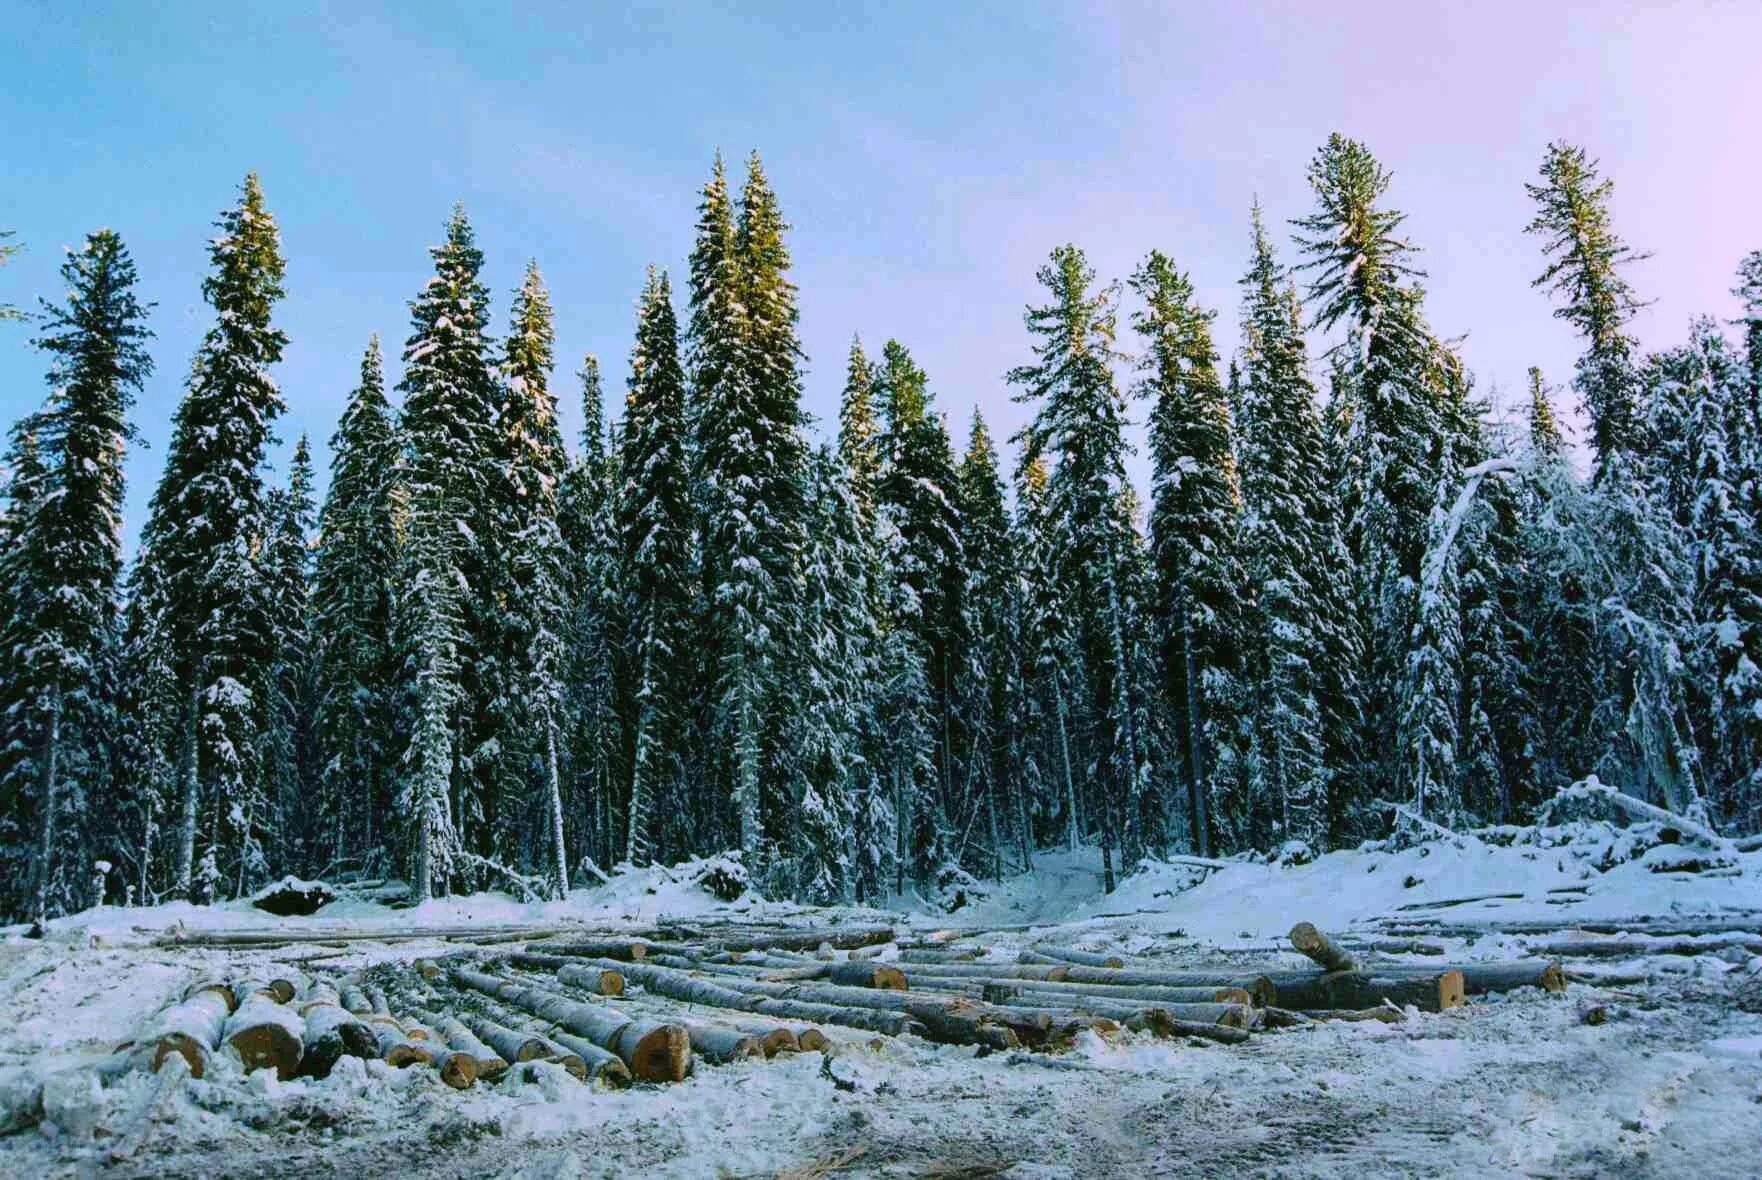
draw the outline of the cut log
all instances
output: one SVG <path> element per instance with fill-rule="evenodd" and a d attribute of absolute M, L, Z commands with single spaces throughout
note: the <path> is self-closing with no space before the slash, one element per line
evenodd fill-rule
<path fill-rule="evenodd" d="M 290 1004 L 306 985 L 305 979 L 290 975 L 285 975 L 271 978 L 266 988 L 274 997 L 279 1004 Z"/>
<path fill-rule="evenodd" d="M 1163 1004 L 1230 1003 L 1263 1006 L 1277 995 L 1273 983 L 1266 976 L 1243 980 L 1247 986 L 1140 986 L 1060 981 L 982 980 L 942 980 L 935 977 L 915 976 L 919 988 L 947 990 L 948 985 L 967 985 L 974 990 L 1014 989 L 1066 995 L 1074 1006 L 1082 995 L 1125 1002 L 1139 1001 Z"/>
<path fill-rule="evenodd" d="M 413 1014 L 423 1021 L 438 1034 L 450 1050 L 467 1054 L 473 1057 L 478 1080 L 495 1081 L 507 1070 L 509 1062 L 489 1046 L 456 1017 L 426 1009 L 418 1009 Z"/>
<path fill-rule="evenodd" d="M 1539 959 L 1461 964 L 1452 965 L 1446 970 L 1453 970 L 1463 975 L 1465 995 L 1472 996 L 1513 990 L 1520 987 L 1535 986 L 1551 992 L 1564 991 L 1566 976 L 1559 963 Z M 1369 974 L 1392 978 L 1431 978 L 1440 970 L 1434 967 L 1392 964 L 1375 967 Z M 1273 976 L 1281 995 L 1289 982 L 1314 978 L 1291 973 Z"/>
<path fill-rule="evenodd" d="M 572 973 L 571 984 L 596 995 L 616 997 L 624 993 L 626 981 L 622 972 L 607 967 L 588 972 L 578 970 Z M 511 964 L 520 968 L 552 971 L 580 965 L 569 956 L 528 952 L 509 955 L 508 959 Z"/>
<path fill-rule="evenodd" d="M 1308 1011 L 1302 1014 L 1315 1021 L 1345 1021 L 1349 1022 L 1368 1021 L 1387 1023 L 1401 1023 L 1405 1018 L 1403 1011 L 1393 1007 L 1381 1005 L 1364 1009 L 1320 1009 Z"/>
<path fill-rule="evenodd" d="M 279 1080 L 290 1080 L 299 1071 L 304 1045 L 304 1022 L 296 1012 L 273 999 L 272 993 L 265 991 L 248 996 L 227 1021 L 223 1033 L 226 1044 L 236 1053 L 248 1072 L 263 1068 L 274 1068 Z"/>
<path fill-rule="evenodd" d="M 734 1028 L 698 1023 L 687 1023 L 688 1035 L 693 1052 L 712 1064 L 720 1065 L 743 1059 L 765 1056 L 762 1038 Z"/>
<path fill-rule="evenodd" d="M 542 1060 L 546 1055 L 546 1049 L 542 1038 L 474 1014 L 468 1014 L 461 1019 L 471 1032 L 495 1052 L 498 1057 L 511 1064 L 534 1060 Z"/>
<path fill-rule="evenodd" d="M 618 1056 L 587 1039 L 557 1028 L 550 1033 L 548 1039 L 576 1054 L 584 1064 L 586 1080 L 603 1082 L 612 1087 L 621 1088 L 631 1084 L 632 1079 L 629 1069 Z"/>
<path fill-rule="evenodd" d="M 1423 1011 L 1436 1012 L 1461 1006 L 1464 1000 L 1464 977 L 1461 971 L 1450 970 L 1433 974 L 1373 976 L 1355 972 L 1321 973 L 1305 980 L 1279 981 L 1277 985 L 1277 1006 L 1305 1011 L 1327 1009 L 1364 1009 L 1378 1006 L 1386 999 L 1400 1005 L 1412 1004 Z"/>
<path fill-rule="evenodd" d="M 854 926 L 761 931 L 703 931 L 699 940 L 729 950 L 759 950 L 776 949 L 817 950 L 822 944 L 838 949 L 848 949 L 894 941 L 895 935 L 893 928 L 884 926 Z"/>
<path fill-rule="evenodd" d="M 311 1001 L 301 1006 L 303 1016 L 302 1049 L 299 1071 L 302 1076 L 322 1079 L 329 1076 L 337 1061 L 346 1055 L 369 1059 L 379 1056 L 377 1039 L 373 1031 L 354 1014 L 331 1002 Z"/>
<path fill-rule="evenodd" d="M 339 1001 L 346 1010 L 359 1016 L 367 1016 L 373 1014 L 373 1008 L 365 992 L 359 985 L 349 984 L 339 989 Z"/>
<path fill-rule="evenodd" d="M 185 1000 L 168 1008 L 156 1018 L 154 1031 L 145 1039 L 153 1045 L 150 1057 L 151 1070 L 158 1071 L 170 1055 L 179 1055 L 187 1065 L 191 1077 L 202 1078 L 206 1072 L 209 1056 L 220 1044 L 226 1022 L 234 1007 L 232 992 L 225 984 L 211 983 L 198 986 Z"/>
<path fill-rule="evenodd" d="M 1557 940 L 1528 948 L 1534 953 L 1555 958 L 1640 958 L 1656 955 L 1679 957 L 1692 957 L 1734 948 L 1741 949 L 1751 954 L 1762 954 L 1762 936 L 1746 934 L 1721 934 L 1694 940 L 1654 941 L 1644 938 L 1610 937 L 1606 938 Z"/>
<path fill-rule="evenodd" d="M 831 1040 L 819 1029 L 811 1026 L 797 1030 L 796 1034 L 799 1050 L 805 1052 L 824 1051 L 831 1047 Z"/>
<path fill-rule="evenodd" d="M 1093 1013 L 1128 1023 L 1143 1013 L 1158 1011 L 1170 1020 L 1184 1023 L 1217 1024 L 1246 1029 L 1257 1028 L 1259 1021 L 1254 1008 L 1246 1003 L 1153 1003 L 1066 992 L 1048 992 L 1002 984 L 986 986 L 984 998 L 988 1003 L 1036 1008 L 1064 1008 Z"/>
<path fill-rule="evenodd" d="M 983 948 L 977 947 L 965 950 L 953 951 L 914 947 L 901 947 L 898 957 L 898 962 L 906 964 L 955 964 L 970 963 L 982 957 L 984 953 Z"/>
<path fill-rule="evenodd" d="M 769 981 L 799 981 L 822 980 L 842 986 L 885 989 L 902 991 L 907 990 L 907 977 L 898 967 L 887 964 L 864 961 L 834 961 L 817 963 L 775 970 L 764 970 L 757 978 Z M 672 957 L 667 957 L 670 963 L 678 961 Z"/>
<path fill-rule="evenodd" d="M 1067 964 L 1028 964 L 982 963 L 952 963 L 918 966 L 908 964 L 904 965 L 909 987 L 911 980 L 921 974 L 942 977 L 958 977 L 994 979 L 1046 980 L 1057 981 L 1069 978 L 1071 971 L 1079 969 Z"/>
<path fill-rule="evenodd" d="M 873 1011 L 867 1008 L 847 1005 L 803 1002 L 793 998 L 776 998 L 773 992 L 736 990 L 732 985 L 756 982 L 731 976 L 706 978 L 645 964 L 629 964 L 630 978 L 651 992 L 676 1000 L 763 1014 L 786 1020 L 796 1020 L 843 1025 L 889 1035 L 899 1035 L 912 1029 L 912 1022 L 898 1012 Z M 566 982 L 570 968 L 564 968 L 558 977 Z"/>
<path fill-rule="evenodd" d="M 577 1053 L 558 1042 L 554 1037 L 546 1036 L 541 1038 L 544 1042 L 546 1051 L 544 1060 L 560 1065 L 573 1077 L 581 1081 L 587 1080 L 587 1067 L 585 1059 Z"/>
<path fill-rule="evenodd" d="M 426 1046 L 433 1056 L 433 1063 L 443 1083 L 454 1089 L 467 1089 L 474 1085 L 479 1077 L 477 1058 L 470 1053 L 432 1046 Z"/>
<path fill-rule="evenodd" d="M 1288 937 L 1293 948 L 1313 960 L 1328 972 L 1346 972 L 1358 970 L 1356 960 L 1310 922 L 1299 922 L 1290 929 Z"/>
<path fill-rule="evenodd" d="M 526 949 L 531 952 L 582 958 L 606 959 L 621 962 L 639 962 L 647 958 L 651 945 L 643 940 L 626 940 L 574 941 L 562 943 L 530 943 Z"/>
<path fill-rule="evenodd" d="M 376 1037 L 379 1058 L 396 1068 L 431 1064 L 437 1055 L 425 1045 L 406 1036 L 400 1024 L 388 1014 L 376 1014 L 368 1018 L 368 1023 Z"/>
<path fill-rule="evenodd" d="M 1037 946 L 1031 950 L 1022 952 L 1019 961 L 1023 963 L 1042 963 L 1047 961 L 1066 962 L 1096 968 L 1118 969 L 1125 966 L 1125 960 L 1117 955 L 1097 953 L 1069 947 Z"/>
<path fill-rule="evenodd" d="M 1426 941 L 1416 938 L 1366 938 L 1341 936 L 1335 940 L 1340 946 L 1380 954 L 1409 954 L 1429 956 L 1441 956 L 1447 953 L 1446 948 L 1440 944 Z"/>
<path fill-rule="evenodd" d="M 586 1004 L 561 995 L 475 971 L 454 969 L 449 976 L 456 984 L 497 997 L 587 1039 L 618 1055 L 640 1081 L 680 1081 L 689 1071 L 690 1051 L 688 1034 L 681 1024 L 632 1018 L 603 1006 Z M 563 969 L 566 976 L 583 969 L 575 965 Z M 598 975 L 598 970 L 588 969 L 584 974 Z"/>

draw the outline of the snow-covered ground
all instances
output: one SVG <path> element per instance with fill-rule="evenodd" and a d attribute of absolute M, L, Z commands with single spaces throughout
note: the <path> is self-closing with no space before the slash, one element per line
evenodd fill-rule
<path fill-rule="evenodd" d="M 133 1072 L 106 1088 L 51 1084 L 45 1124 L 0 1138 L 3 1174 L 357 1176 L 379 1172 L 444 1176 L 1152 1176 L 1755 1176 L 1762 1173 L 1762 957 L 1730 949 L 1704 955 L 1598 960 L 1596 968 L 1654 977 L 1614 993 L 1574 983 L 1563 997 L 1527 989 L 1399 1023 L 1333 1023 L 1206 1048 L 1127 1034 L 1109 1043 L 1090 1035 L 1067 1055 L 995 1054 L 830 1029 L 835 1051 L 708 1068 L 679 1085 L 603 1092 L 559 1077 L 520 1089 L 445 1090 L 430 1071 L 398 1071 L 349 1059 L 326 1081 L 242 1079 L 228 1058 L 176 1096 L 133 1158 L 105 1165 L 103 1155 L 152 1092 L 154 1078 Z M 841 912 L 916 928 L 1007 927 L 987 940 L 1001 958 L 1032 942 L 1065 942 L 1188 962 L 1228 957 L 1259 965 L 1307 966 L 1277 947 L 1298 919 L 1346 933 L 1392 913 L 1438 916 L 1454 923 L 1557 919 L 1591 922 L 1723 914 L 1754 934 L 1762 904 L 1762 853 L 1739 856 L 1724 876 L 1653 873 L 1669 846 L 1631 855 L 1616 830 L 1592 824 L 1501 848 L 1464 838 L 1395 851 L 1341 851 L 1300 867 L 1157 865 L 1103 895 L 1094 851 L 1045 853 L 1035 870 L 953 914 Z M 547 905 L 481 895 L 402 910 L 341 901 L 312 918 L 276 919 L 243 905 L 98 911 L 56 921 L 41 942 L 9 937 L 0 954 L 0 1093 L 25 1069 L 41 1076 L 109 1052 L 192 981 L 301 965 L 345 968 L 436 953 L 438 941 L 231 951 L 160 945 L 177 928 L 399 929 L 417 926 L 580 923 L 604 930 L 699 914 L 822 923 L 825 912 L 766 902 L 717 903 L 674 870 L 646 870 Z M 1521 938 L 1443 938 L 1450 959 L 1511 958 L 1524 952 Z M 1615 1017 L 1600 1026 L 1579 1023 L 1580 1000 L 1610 998 Z M 1428 911 L 1396 908 L 1496 892 L 1510 897 Z"/>

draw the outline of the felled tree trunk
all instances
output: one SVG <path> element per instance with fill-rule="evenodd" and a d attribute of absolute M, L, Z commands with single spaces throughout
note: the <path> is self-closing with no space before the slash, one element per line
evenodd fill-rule
<path fill-rule="evenodd" d="M 226 1021 L 236 1006 L 232 990 L 220 982 L 196 986 L 181 1002 L 166 1009 L 156 1020 L 154 1032 L 147 1038 L 152 1044 L 151 1069 L 158 1071 L 168 1056 L 175 1054 L 182 1057 L 189 1068 L 190 1077 L 202 1078 L 206 1072 L 209 1056 L 220 1044 Z"/>
<path fill-rule="evenodd" d="M 1126 964 L 1120 956 L 1085 951 L 1073 948 L 1040 946 L 1021 952 L 1018 961 L 1025 964 L 1066 962 L 1089 967 L 1112 969 L 1120 969 Z"/>
<path fill-rule="evenodd" d="M 304 1019 L 276 998 L 279 993 L 266 986 L 241 984 L 234 987 L 235 995 L 245 990 L 237 1008 L 227 1020 L 223 1033 L 226 1043 L 239 1057 L 248 1072 L 263 1068 L 274 1068 L 279 1080 L 289 1080 L 298 1072 L 304 1048 Z"/>
<path fill-rule="evenodd" d="M 618 1056 L 587 1039 L 563 1030 L 554 1030 L 548 1038 L 576 1054 L 585 1066 L 585 1080 L 602 1081 L 613 1087 L 621 1088 L 630 1085 L 632 1078 L 629 1069 Z"/>
<path fill-rule="evenodd" d="M 1451 970 L 1432 974 L 1405 976 L 1383 975 L 1374 976 L 1355 972 L 1322 973 L 1306 980 L 1278 981 L 1277 1006 L 1301 1010 L 1326 1009 L 1365 1009 L 1379 1006 L 1385 999 L 1400 1005 L 1412 1004 L 1423 1011 L 1436 1012 L 1461 1006 L 1464 1001 L 1464 978 L 1462 972 Z"/>
<path fill-rule="evenodd" d="M 493 995 L 558 1025 L 618 1055 L 638 1079 L 649 1081 L 682 1081 L 689 1069 L 690 1053 L 688 1034 L 682 1025 L 649 1020 L 635 1020 L 600 1006 L 586 1004 L 515 982 L 468 970 L 454 969 L 449 976 L 458 985 Z"/>
<path fill-rule="evenodd" d="M 1311 923 L 1299 922 L 1290 929 L 1288 937 L 1293 948 L 1310 958 L 1328 972 L 1353 971 L 1357 969 L 1356 960 Z"/>
<path fill-rule="evenodd" d="M 303 1044 L 300 1071 L 304 1077 L 327 1078 L 341 1056 L 350 1055 L 366 1059 L 377 1057 L 377 1039 L 370 1028 L 356 1016 L 341 1006 L 337 992 L 329 984 L 313 984 L 308 991 L 308 997 L 297 1009 L 304 1022 L 302 1037 Z"/>

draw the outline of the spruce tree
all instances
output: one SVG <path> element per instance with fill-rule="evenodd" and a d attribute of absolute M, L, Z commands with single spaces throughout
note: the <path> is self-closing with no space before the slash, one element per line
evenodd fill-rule
<path fill-rule="evenodd" d="M 1133 326 L 1146 343 L 1138 394 L 1152 402 L 1149 428 L 1152 463 L 1151 543 L 1157 571 L 1157 627 L 1169 707 L 1173 714 L 1195 847 L 1207 855 L 1214 839 L 1231 852 L 1251 842 L 1259 800 L 1247 796 L 1241 606 L 1248 586 L 1239 551 L 1241 501 L 1227 392 L 1219 380 L 1210 331 L 1211 313 L 1196 306 L 1191 282 L 1160 251 L 1153 251 L 1131 278 L 1130 285 L 1146 305 L 1133 316 Z"/>
<path fill-rule="evenodd" d="M 159 661 L 174 672 L 179 715 L 170 729 L 180 747 L 168 761 L 178 764 L 179 826 L 173 861 L 173 889 L 200 900 L 211 898 L 225 879 L 243 888 L 268 870 L 260 825 L 267 811 L 255 758 L 268 704 L 263 672 L 269 667 L 270 624 L 257 555 L 267 533 L 262 468 L 273 422 L 285 406 L 268 368 L 280 360 L 287 338 L 271 321 L 285 275 L 278 231 L 255 174 L 246 176 L 239 203 L 222 213 L 209 251 L 213 269 L 202 290 L 217 316 L 196 354 L 185 397 L 177 412 L 163 476 L 153 496 L 145 528 L 138 595 L 160 617 L 138 630 L 168 645 Z"/>
<path fill-rule="evenodd" d="M 1076 246 L 1062 246 L 1036 274 L 1049 293 L 1049 303 L 1026 311 L 1026 325 L 1035 338 L 1035 363 L 1012 369 L 1007 379 L 1022 388 L 1017 397 L 1038 407 L 1029 432 L 1029 453 L 1055 459 L 1048 485 L 1049 511 L 1058 534 L 1059 582 L 1069 588 L 1075 632 L 1073 647 L 1087 684 L 1080 710 L 1096 736 L 1092 755 L 1105 890 L 1115 886 L 1115 853 L 1123 847 L 1128 867 L 1142 851 L 1137 818 L 1149 770 L 1137 724 L 1140 709 L 1128 660 L 1132 620 L 1128 618 L 1125 581 L 1132 557 L 1133 531 L 1122 510 L 1126 488 L 1125 405 L 1113 379 L 1116 292 L 1109 287 L 1093 292 L 1094 274 Z"/>
<path fill-rule="evenodd" d="M 1614 183 L 1600 179 L 1596 164 L 1581 148 L 1557 140 L 1549 145 L 1540 169 L 1541 183 L 1524 186 L 1538 209 L 1525 231 L 1542 235 L 1548 265 L 1533 283 L 1563 297 L 1554 315 L 1569 322 L 1586 339 L 1586 350 L 1579 361 L 1574 383 L 1590 421 L 1598 473 L 1613 451 L 1637 445 L 1638 413 L 1633 362 L 1634 342 L 1624 329 L 1633 312 L 1640 306 L 1619 268 L 1644 259 L 1613 233 L 1608 206 Z"/>
<path fill-rule="evenodd" d="M 0 540 L 0 583 L 8 603 L 0 612 L 0 637 L 8 667 L 0 702 L 1 823 L 32 854 L 0 891 L 0 911 L 40 918 L 102 900 L 89 893 L 92 860 L 115 853 L 110 833 L 92 822 L 110 810 L 119 787 L 114 749 L 119 729 L 113 667 L 118 647 L 118 588 L 125 447 L 135 436 L 127 414 L 153 363 L 146 350 L 148 309 L 135 295 L 136 270 L 127 250 L 114 231 L 99 230 L 68 255 L 60 270 L 67 290 L 66 305 L 42 302 L 42 333 L 33 343 L 50 356 L 50 394 L 42 410 L 26 418 L 15 435 L 8 519 Z"/>
<path fill-rule="evenodd" d="M 580 828 L 565 831 L 567 844 L 611 865 L 627 855 L 626 807 L 617 772 L 620 738 L 615 696 L 614 649 L 621 591 L 618 553 L 620 544 L 614 520 L 613 465 L 607 451 L 600 372 L 596 358 L 587 356 L 578 375 L 582 383 L 584 422 L 580 450 L 565 476 L 559 507 L 559 527 L 567 555 L 567 585 L 571 587 L 564 675 L 568 735 L 564 745 L 566 795 L 573 805 L 566 810 Z"/>
<path fill-rule="evenodd" d="M 513 302 L 506 352 L 498 434 L 505 500 L 500 510 L 505 540 L 496 574 L 502 586 L 504 691 L 512 757 L 504 758 L 503 844 L 532 850 L 522 861 L 541 860 L 553 896 L 565 896 L 569 882 L 558 732 L 562 726 L 567 555 L 558 520 L 559 495 L 568 464 L 549 381 L 554 352 L 553 313 L 541 275 L 533 261 Z"/>
<path fill-rule="evenodd" d="M 449 872 L 499 864 L 504 750 L 507 722 L 497 570 L 506 471 L 498 462 L 495 388 L 488 335 L 489 296 L 479 277 L 483 258 L 463 209 L 456 206 L 447 224 L 445 241 L 430 250 L 436 272 L 411 304 L 412 330 L 405 347 L 400 426 L 402 445 L 397 481 L 409 507 L 404 595 L 429 616 L 404 620 L 401 635 L 405 682 L 416 691 L 412 724 L 424 727 L 424 761 L 405 766 L 429 794 L 412 796 L 406 783 L 404 858 L 426 864 L 432 888 L 446 890 Z M 453 778 L 449 822 L 438 824 L 430 796 L 442 761 Z M 428 728 L 435 725 L 438 702 L 446 703 L 452 733 L 444 756 Z M 459 857 L 436 846 L 444 831 L 459 841 Z M 465 883 L 477 884 L 483 875 L 472 871 Z M 421 582 L 419 595 L 407 584 Z"/>
<path fill-rule="evenodd" d="M 398 689 L 395 645 L 391 641 L 399 561 L 395 477 L 401 449 L 385 388 L 379 341 L 375 335 L 364 352 L 358 380 L 331 441 L 331 477 L 321 515 L 312 604 L 319 673 L 318 731 L 321 749 L 320 832 L 314 834 L 321 861 L 359 861 L 367 871 L 390 871 L 397 749 L 393 735 Z"/>
<path fill-rule="evenodd" d="M 0 231 L 0 266 L 4 266 L 13 257 L 22 250 L 23 246 L 5 241 L 15 235 L 15 231 Z M 13 305 L 0 303 L 0 321 L 24 319 L 24 313 Z"/>
<path fill-rule="evenodd" d="M 270 628 L 271 660 L 266 678 L 268 713 L 262 744 L 261 763 L 272 821 L 264 826 L 279 845 L 284 864 L 310 864 L 316 852 L 318 829 L 315 710 L 316 680 L 311 638 L 312 529 L 315 515 L 314 479 L 308 438 L 302 434 L 296 445 L 286 488 L 270 488 L 265 501 L 269 523 L 261 565 Z"/>
<path fill-rule="evenodd" d="M 970 858 L 975 866 L 1001 881 L 1010 849 L 1019 843 L 1017 832 L 1019 781 L 1013 759 L 1009 692 L 1014 642 L 1012 630 L 1016 571 L 997 453 L 983 417 L 975 408 L 968 443 L 958 474 L 957 505 L 965 578 L 963 599 L 968 646 L 958 686 L 963 730 L 972 746 L 967 757 L 967 806 L 970 817 L 983 810 L 988 837 L 982 858 Z"/>
<path fill-rule="evenodd" d="M 784 794 L 775 774 L 781 754 L 774 743 L 789 726 L 791 657 L 797 640 L 797 584 L 802 556 L 805 445 L 801 433 L 798 316 L 779 206 L 755 154 L 735 214 L 719 157 L 700 206 L 699 234 L 691 259 L 691 359 L 694 395 L 694 480 L 706 601 L 704 649 L 710 687 L 708 788 L 727 801 L 719 828 L 732 837 L 753 871 L 762 872 L 767 842 L 781 834 Z"/>
<path fill-rule="evenodd" d="M 1319 328 L 1346 327 L 1346 338 L 1334 349 L 1334 387 L 1330 415 L 1334 424 L 1344 539 L 1358 583 L 1356 610 L 1365 627 L 1363 678 L 1366 750 L 1378 752 L 1384 762 L 1369 778 L 1388 785 L 1397 779 L 1395 736 L 1418 613 L 1416 598 L 1445 448 L 1444 398 L 1435 363 L 1435 343 L 1423 315 L 1423 294 L 1410 258 L 1415 248 L 1397 234 L 1405 215 L 1380 205 L 1391 178 L 1364 146 L 1335 133 L 1310 164 L 1310 180 L 1318 201 L 1318 211 L 1296 222 L 1312 279 L 1308 292 Z M 1351 836 L 1369 831 L 1368 800 L 1343 793 L 1333 801 L 1338 835 Z"/>
<path fill-rule="evenodd" d="M 1249 617 L 1244 628 L 1245 661 L 1255 692 L 1255 770 L 1278 836 L 1322 851 L 1328 836 L 1330 769 L 1346 759 L 1342 731 L 1350 732 L 1350 686 L 1343 681 L 1353 662 L 1341 651 L 1338 611 L 1331 600 L 1340 570 L 1333 556 L 1339 547 L 1337 506 L 1327 467 L 1327 445 L 1308 368 L 1300 311 L 1286 274 L 1276 262 L 1257 205 L 1253 209 L 1253 260 L 1243 279 L 1243 340 L 1236 416 L 1244 507 L 1240 547 L 1251 588 Z"/>
<path fill-rule="evenodd" d="M 958 816 L 957 784 L 963 783 L 966 737 L 958 728 L 956 691 L 965 671 L 960 664 L 967 636 L 961 615 L 966 565 L 961 545 L 957 479 L 952 445 L 941 417 L 935 413 L 926 375 L 897 340 L 887 341 L 874 391 L 882 412 L 880 509 L 888 516 L 897 545 L 889 560 L 903 596 L 894 623 L 906 627 L 920 651 L 930 698 L 930 715 L 924 720 L 934 738 L 934 775 L 912 809 L 897 816 L 911 851 L 911 870 L 921 883 L 941 867 L 948 854 L 948 836 Z"/>
<path fill-rule="evenodd" d="M 691 696 L 691 512 L 685 412 L 685 380 L 679 353 L 678 330 L 668 275 L 650 268 L 641 297 L 621 439 L 621 482 L 615 503 L 622 593 L 622 642 L 634 679 L 630 802 L 621 855 L 636 866 L 646 864 L 658 854 L 674 860 L 690 852 L 688 827 L 666 818 L 688 810 L 683 755 Z"/>

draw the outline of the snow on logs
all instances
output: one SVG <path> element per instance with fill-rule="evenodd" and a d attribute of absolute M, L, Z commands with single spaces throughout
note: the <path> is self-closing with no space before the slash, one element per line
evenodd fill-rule
<path fill-rule="evenodd" d="M 328 1077 L 338 1060 L 346 1055 L 369 1059 L 377 1056 L 377 1038 L 365 1022 L 341 1005 L 338 992 L 331 984 L 319 982 L 311 985 L 297 1010 L 303 1020 L 302 1039 L 303 1045 L 299 1072 L 304 1076 L 319 1078 Z"/>
<path fill-rule="evenodd" d="M 164 1010 L 156 1020 L 154 1030 L 145 1040 L 151 1043 L 150 1067 L 157 1072 L 168 1057 L 175 1054 L 183 1058 L 192 1078 L 202 1078 L 206 1071 L 210 1055 L 219 1045 L 228 1018 L 237 1006 L 232 989 L 223 983 L 210 982 L 197 985 L 188 991 L 182 1001 Z"/>
<path fill-rule="evenodd" d="M 687 1030 L 677 1023 L 630 1017 L 603 1005 L 592 1005 L 516 981 L 461 968 L 450 971 L 449 978 L 456 986 L 482 992 L 542 1018 L 618 1056 L 637 1079 L 647 1081 L 679 1081 L 685 1077 L 690 1065 L 690 1046 Z"/>
<path fill-rule="evenodd" d="M 238 1004 L 226 1021 L 221 1034 L 226 1044 L 239 1058 L 248 1072 L 273 1067 L 279 1080 L 289 1080 L 298 1072 L 304 1049 L 305 1020 L 282 1000 L 283 995 L 291 996 L 291 986 L 283 979 L 266 984 L 252 979 L 233 983 L 232 992 Z"/>

